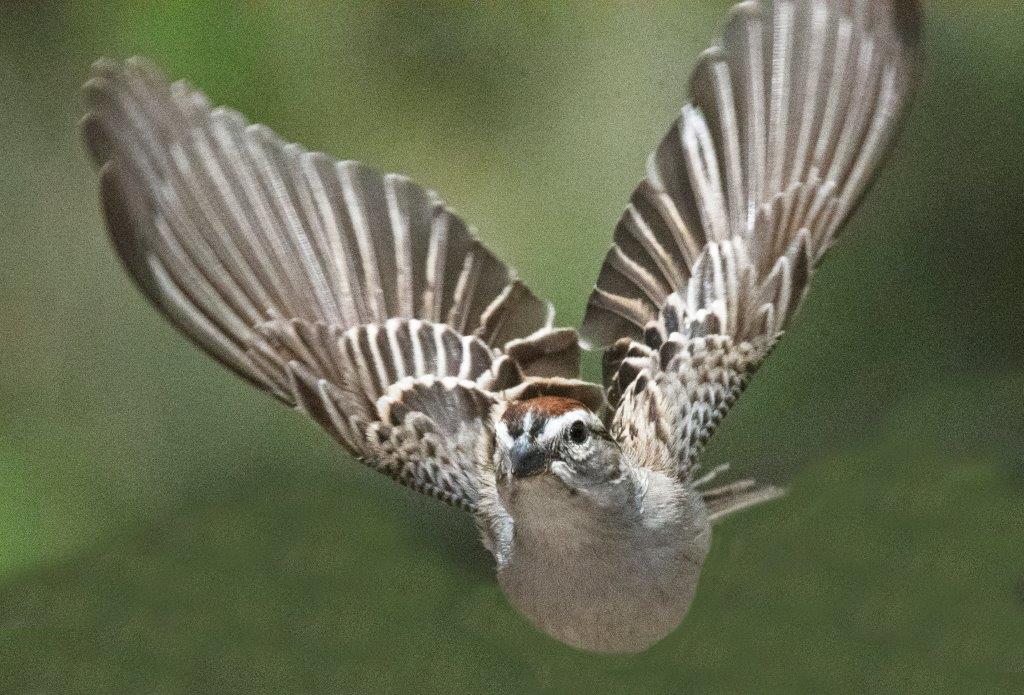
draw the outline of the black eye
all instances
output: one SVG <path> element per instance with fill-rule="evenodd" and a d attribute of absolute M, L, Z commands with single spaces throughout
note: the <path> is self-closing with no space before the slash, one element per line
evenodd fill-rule
<path fill-rule="evenodd" d="M 589 431 L 585 423 L 581 420 L 577 420 L 570 426 L 567 432 L 568 437 L 574 444 L 581 444 L 587 441 L 589 435 Z"/>

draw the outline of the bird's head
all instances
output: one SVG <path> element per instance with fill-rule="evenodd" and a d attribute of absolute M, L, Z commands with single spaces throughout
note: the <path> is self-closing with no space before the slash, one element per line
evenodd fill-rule
<path fill-rule="evenodd" d="M 510 403 L 496 426 L 498 489 L 504 504 L 514 518 L 521 518 L 533 510 L 550 520 L 555 509 L 613 509 L 624 504 L 628 479 L 619 446 L 607 431 L 599 417 L 579 401 L 559 396 L 541 396 Z"/>

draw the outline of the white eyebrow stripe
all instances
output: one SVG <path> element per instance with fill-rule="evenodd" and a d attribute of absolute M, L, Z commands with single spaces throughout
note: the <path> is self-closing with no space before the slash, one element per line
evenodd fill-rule
<path fill-rule="evenodd" d="M 495 424 L 495 434 L 496 438 L 502 447 L 509 450 L 513 445 L 513 439 L 510 434 L 507 426 L 504 421 L 500 420 Z"/>

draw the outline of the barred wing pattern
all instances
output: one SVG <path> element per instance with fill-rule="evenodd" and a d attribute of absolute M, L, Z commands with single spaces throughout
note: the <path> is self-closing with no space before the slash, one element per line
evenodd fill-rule
<path fill-rule="evenodd" d="M 134 58 L 124 64 L 98 61 L 84 91 L 89 111 L 81 125 L 87 146 L 100 170 L 102 201 L 113 243 L 134 281 L 161 312 L 201 348 L 248 381 L 291 406 L 307 411 L 353 453 L 401 482 L 466 508 L 475 509 L 485 459 L 478 459 L 475 440 L 487 441 L 488 417 L 501 389 L 540 377 L 576 378 L 580 353 L 575 331 L 552 329 L 553 309 L 534 295 L 474 237 L 470 229 L 433 193 L 398 175 L 382 175 L 356 162 L 341 162 L 283 141 L 267 127 L 248 124 L 236 111 L 211 107 L 205 96 L 181 82 L 171 84 L 150 64 Z"/>
<path fill-rule="evenodd" d="M 648 162 L 647 173 L 616 229 L 613 242 L 588 305 L 582 334 L 589 340 L 605 347 L 605 387 L 614 410 L 613 427 L 647 466 L 672 461 L 674 474 L 693 481 L 697 458 L 709 436 L 770 351 L 801 302 L 811 276 L 866 189 L 893 139 L 915 75 L 917 6 L 908 0 L 777 0 L 773 3 L 745 1 L 734 8 L 721 43 L 704 53 L 690 80 L 690 101 Z M 704 492 L 710 506 L 747 505 L 758 493 L 745 482 Z"/>

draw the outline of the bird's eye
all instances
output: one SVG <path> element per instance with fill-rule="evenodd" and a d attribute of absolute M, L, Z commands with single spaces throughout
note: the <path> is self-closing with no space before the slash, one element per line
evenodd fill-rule
<path fill-rule="evenodd" d="M 588 428 L 584 422 L 580 420 L 577 420 L 570 426 L 567 432 L 567 436 L 574 444 L 582 444 L 587 441 L 589 434 Z"/>

